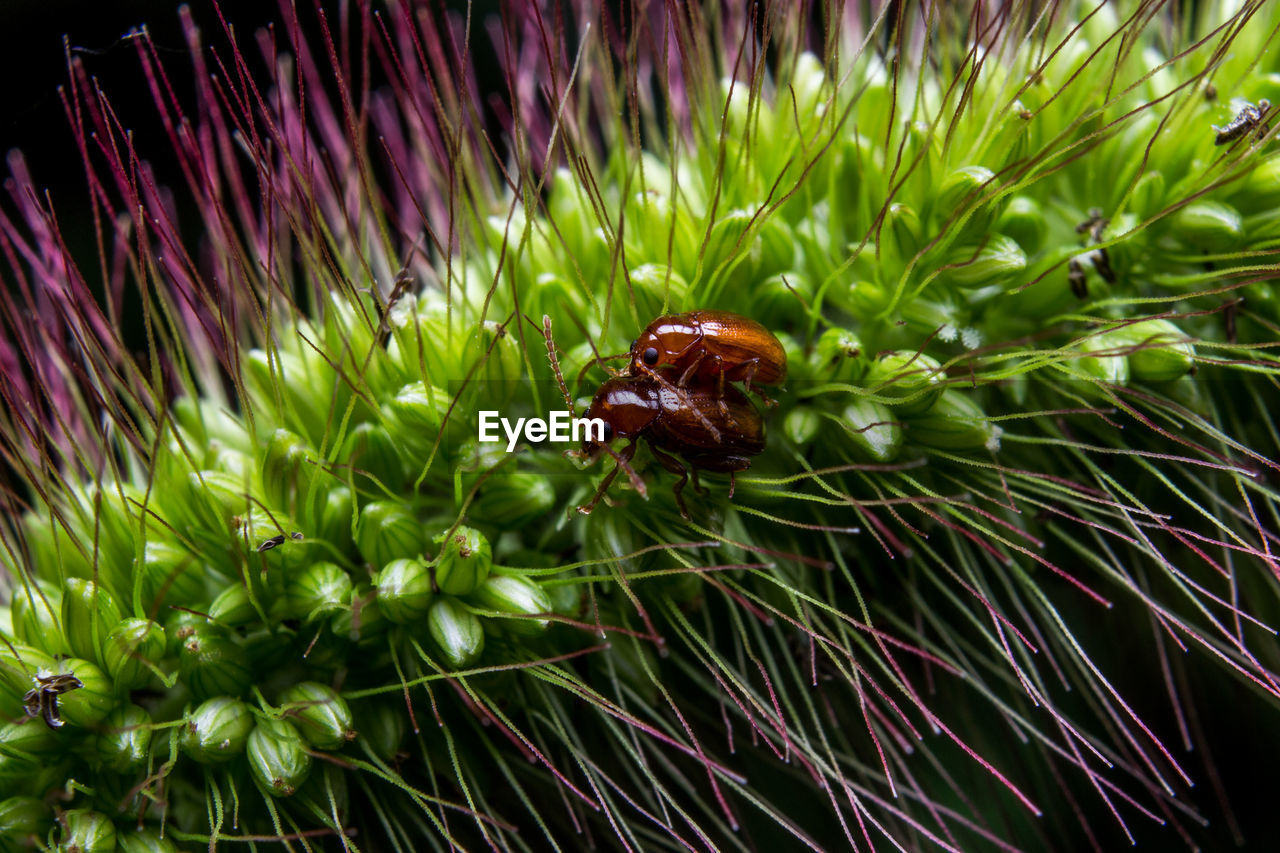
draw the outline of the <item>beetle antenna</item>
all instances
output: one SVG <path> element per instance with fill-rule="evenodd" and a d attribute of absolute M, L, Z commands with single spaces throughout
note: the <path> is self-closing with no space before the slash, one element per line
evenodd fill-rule
<path fill-rule="evenodd" d="M 543 314 L 543 330 L 550 363 L 571 417 L 575 416 L 574 406 L 562 374 L 552 334 L 552 322 L 550 316 Z"/>

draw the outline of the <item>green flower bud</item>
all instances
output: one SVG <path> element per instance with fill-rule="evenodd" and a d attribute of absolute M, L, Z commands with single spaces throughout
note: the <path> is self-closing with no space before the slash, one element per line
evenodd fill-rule
<path fill-rule="evenodd" d="M 530 316 L 537 317 L 547 314 L 554 316 L 585 315 L 589 304 L 584 295 L 582 287 L 571 282 L 563 276 L 553 272 L 542 272 L 535 277 L 536 286 L 531 293 L 534 304 L 527 312 Z"/>
<path fill-rule="evenodd" d="M 386 564 L 376 577 L 377 600 L 383 614 L 390 621 L 400 624 L 409 624 L 421 619 L 428 611 L 433 593 L 429 569 L 423 561 L 416 559 L 397 559 Z"/>
<path fill-rule="evenodd" d="M 429 386 L 421 380 L 404 385 L 383 408 L 396 428 L 393 432 L 414 447 L 429 448 L 437 436 L 449 407 L 451 396 L 443 389 Z"/>
<path fill-rule="evenodd" d="M 53 824 L 51 808 L 41 800 L 30 796 L 16 796 L 0 801 L 0 839 L 17 849 L 37 849 L 43 842 Z"/>
<path fill-rule="evenodd" d="M 265 498 L 269 506 L 292 511 L 298 500 L 305 497 L 306 492 L 317 469 L 316 465 L 317 455 L 304 439 L 288 430 L 278 429 L 272 434 L 263 452 L 261 475 Z"/>
<path fill-rule="evenodd" d="M 978 205 L 982 198 L 996 188 L 994 172 L 984 166 L 972 165 L 958 169 L 946 177 L 938 191 L 936 202 L 936 216 L 942 221 L 946 221 L 959 211 Z"/>
<path fill-rule="evenodd" d="M 17 770 L 28 770 L 34 768 L 66 747 L 66 738 L 37 717 L 26 717 L 0 726 L 0 760 L 4 761 L 6 769 Z"/>
<path fill-rule="evenodd" d="M 818 412 L 811 407 L 799 406 L 791 410 L 784 419 L 783 430 L 789 441 L 801 447 L 805 447 L 815 439 L 821 428 L 822 419 Z"/>
<path fill-rule="evenodd" d="M 247 739 L 247 753 L 251 770 L 255 778 L 264 789 L 273 796 L 284 797 L 292 795 L 308 776 L 311 766 L 311 758 L 301 737 L 293 725 L 286 721 L 261 719 Z"/>
<path fill-rule="evenodd" d="M 573 618 L 580 616 L 583 612 L 585 603 L 581 584 L 558 584 L 554 586 L 543 587 L 550 599 L 555 613 Z"/>
<path fill-rule="evenodd" d="M 310 564 L 289 581 L 286 590 L 290 613 L 293 617 L 305 619 L 309 621 L 318 617 L 343 610 L 349 602 L 353 586 L 351 579 L 347 572 L 334 563 L 322 561 Z"/>
<path fill-rule="evenodd" d="M 54 659 L 49 655 L 28 645 L 0 643 L 0 715 L 10 718 L 16 718 L 24 714 L 24 696 L 33 686 L 33 679 L 40 670 L 51 671 L 55 668 Z"/>
<path fill-rule="evenodd" d="M 838 382 L 850 382 L 856 379 L 866 367 L 862 359 L 863 346 L 859 337 L 854 333 L 845 329 L 834 327 L 825 331 L 819 338 L 814 348 L 812 362 L 814 375 L 816 379 Z"/>
<path fill-rule="evenodd" d="M 135 571 L 141 571 L 144 601 L 148 606 L 155 603 L 182 606 L 193 606 L 207 601 L 204 567 L 194 555 L 182 548 L 160 540 L 151 540 L 146 543 L 140 568 L 135 564 Z"/>
<path fill-rule="evenodd" d="M 405 476 L 405 467 L 401 452 L 385 427 L 372 423 L 360 423 L 352 429 L 343 444 L 339 458 L 344 460 L 354 468 L 357 475 L 357 487 L 362 483 L 361 474 L 371 478 L 387 489 L 398 490 L 403 484 Z M 350 518 L 346 523 L 350 528 Z"/>
<path fill-rule="evenodd" d="M 330 687 L 314 682 L 303 682 L 283 691 L 278 700 L 286 711 L 291 712 L 291 720 L 306 741 L 318 749 L 329 750 L 338 749 L 357 736 L 352 725 L 351 712 L 345 700 Z"/>
<path fill-rule="evenodd" d="M 152 674 L 148 664 L 155 666 L 163 659 L 166 649 L 166 638 L 163 628 L 156 622 L 145 619 L 130 618 L 121 621 L 108 635 L 103 655 L 106 670 L 116 685 L 117 690 L 126 691 L 146 685 Z"/>
<path fill-rule="evenodd" d="M 184 722 L 180 743 L 182 751 L 196 761 L 205 764 L 221 763 L 230 760 L 244 751 L 250 734 L 255 728 L 255 719 L 248 705 L 241 700 L 225 696 L 221 696 L 207 700 L 197 707 Z"/>
<path fill-rule="evenodd" d="M 1048 233 L 1048 225 L 1039 202 L 1026 196 L 1014 196 L 1009 202 L 995 226 L 997 231 L 1015 240 L 1025 253 L 1031 254 L 1037 252 L 1043 245 Z"/>
<path fill-rule="evenodd" d="M 117 853 L 178 853 L 178 849 L 172 840 L 161 835 L 158 829 L 147 827 L 140 830 L 131 827 L 118 831 L 117 837 Z"/>
<path fill-rule="evenodd" d="M 63 813 L 59 819 L 63 827 L 62 837 L 57 849 L 71 853 L 112 853 L 117 848 L 117 834 L 114 826 L 108 817 L 98 812 L 85 809 L 77 809 Z"/>
<path fill-rule="evenodd" d="M 912 300 L 902 316 L 907 328 L 928 336 L 936 335 L 940 340 L 948 342 L 960 338 L 966 347 L 975 348 L 974 337 L 977 333 L 973 328 L 965 328 L 969 317 L 969 310 L 948 300 L 941 300 L 917 298 Z"/>
<path fill-rule="evenodd" d="M 1128 346 L 1134 348 L 1127 356 L 1128 366 L 1133 376 L 1142 380 L 1159 382 L 1175 380 L 1189 372 L 1194 365 L 1195 349 L 1178 326 L 1166 319 L 1152 319 L 1123 326 L 1106 333 L 1103 337 L 1120 347 Z"/>
<path fill-rule="evenodd" d="M 428 616 L 428 629 L 449 668 L 462 669 L 473 663 L 482 653 L 484 645 L 484 631 L 480 620 L 463 604 L 455 599 L 443 597 L 432 606 Z"/>
<path fill-rule="evenodd" d="M 444 533 L 432 539 L 435 544 L 443 544 L 434 564 L 434 573 L 436 585 L 441 592 L 450 595 L 465 595 L 470 593 L 488 577 L 492 561 L 491 549 L 488 541 L 478 530 L 464 525 L 456 528 L 446 541 Z"/>
<path fill-rule="evenodd" d="M 801 272 L 789 271 L 769 276 L 753 288 L 752 293 L 755 303 L 754 310 L 761 316 L 767 316 L 781 322 L 798 320 L 806 315 L 806 304 L 812 305 L 814 289 L 809 277 Z"/>
<path fill-rule="evenodd" d="M 875 395 L 890 400 L 889 404 L 901 415 L 916 415 L 928 410 L 942 393 L 946 376 L 938 361 L 922 353 L 899 351 L 883 355 L 872 363 L 863 380 L 863 384 Z"/>
<path fill-rule="evenodd" d="M 146 711 L 137 705 L 127 704 L 112 711 L 103 721 L 103 730 L 97 739 L 98 755 L 107 766 L 119 772 L 127 772 L 140 765 L 146 760 L 152 737 L 152 720 Z"/>
<path fill-rule="evenodd" d="M 904 266 L 916 255 L 925 244 L 923 227 L 919 217 L 915 210 L 909 206 L 895 202 L 889 206 L 882 228 L 880 247 L 883 260 L 898 267 Z"/>
<path fill-rule="evenodd" d="M 753 211 L 739 208 L 729 211 L 713 224 L 702 248 L 701 267 L 702 278 L 708 278 L 715 275 L 723 275 L 731 271 L 744 259 L 754 242 L 753 235 L 746 235 L 754 217 Z"/>
<path fill-rule="evenodd" d="M 399 375 L 406 379 L 425 378 L 437 385 L 461 379 L 463 374 L 458 358 L 461 340 L 455 306 L 454 323 L 450 324 L 449 311 L 443 302 L 407 297 L 401 299 L 401 310 L 393 314 L 393 338 L 387 349 L 389 362 L 399 368 Z"/>
<path fill-rule="evenodd" d="M 529 579 L 516 576 L 496 575 L 490 577 L 471 594 L 470 599 L 477 607 L 503 614 L 519 615 L 548 613 L 552 611 L 550 599 L 542 588 Z M 501 620 L 501 626 L 511 633 L 519 635 L 536 635 L 545 630 L 549 623 L 546 619 L 511 618 Z"/>
<path fill-rule="evenodd" d="M 210 619 L 222 625 L 234 628 L 258 621 L 260 617 L 252 602 L 247 588 L 242 584 L 235 584 L 224 589 L 210 604 L 207 612 Z"/>
<path fill-rule="evenodd" d="M 389 701 L 366 702 L 362 710 L 359 734 L 361 741 L 368 744 L 375 754 L 387 761 L 393 760 L 400 749 L 408 729 L 407 709 L 401 704 Z"/>
<path fill-rule="evenodd" d="M 1198 201 L 1183 208 L 1173 217 L 1172 230 L 1177 237 L 1191 246 L 1213 252 L 1229 252 L 1238 245 L 1244 234 L 1242 217 L 1236 209 L 1223 203 L 1210 201 Z"/>
<path fill-rule="evenodd" d="M 518 339 L 508 328 L 490 319 L 473 332 L 467 344 L 467 354 L 477 362 L 484 358 L 483 364 L 473 376 L 472 383 L 494 406 L 505 407 L 516 391 L 518 382 L 523 376 L 523 359 Z M 465 368 L 470 371 L 472 365 L 466 363 Z"/>
<path fill-rule="evenodd" d="M 1280 205 L 1280 156 L 1273 155 L 1257 164 L 1246 179 L 1240 184 L 1237 192 L 1232 195 L 1233 203 L 1248 212 L 1270 212 Z"/>
<path fill-rule="evenodd" d="M 953 248 L 947 259 L 948 268 L 943 274 L 947 280 L 962 288 L 978 288 L 1001 283 L 1027 267 L 1027 258 L 1021 246 L 1012 238 L 995 233 L 980 246 L 964 245 Z"/>
<path fill-rule="evenodd" d="M 191 472 L 180 481 L 183 487 L 175 491 L 175 497 L 171 500 L 180 506 L 176 514 L 182 519 L 178 527 L 219 530 L 223 529 L 232 518 L 242 516 L 250 511 L 249 485 L 244 477 L 213 470 Z"/>
<path fill-rule="evenodd" d="M 11 604 L 11 617 L 15 638 L 50 655 L 61 655 L 69 651 L 60 623 L 61 602 L 62 594 L 61 590 L 43 581 L 29 582 L 13 589 Z"/>
<path fill-rule="evenodd" d="M 783 216 L 769 216 L 757 222 L 758 238 L 755 245 L 751 247 L 750 256 L 754 263 L 754 275 L 765 280 L 776 278 L 778 273 L 792 268 L 795 262 L 796 250 L 796 238 L 789 224 Z M 756 286 L 753 296 L 759 298 L 759 286 Z M 794 285 L 795 276 L 788 275 Z M 792 303 L 798 302 L 792 297 Z"/>
<path fill-rule="evenodd" d="M 101 651 L 108 632 L 120 622 L 121 614 L 118 606 L 109 592 L 93 581 L 77 578 L 67 578 L 61 604 L 61 614 L 63 631 L 72 655 L 101 662 Z"/>
<path fill-rule="evenodd" d="M 364 559 L 373 566 L 385 566 L 397 559 L 412 559 L 421 556 L 425 545 L 422 527 L 414 517 L 399 504 L 391 502 L 370 502 L 360 512 L 356 534 L 357 544 Z"/>
<path fill-rule="evenodd" d="M 94 728 L 109 714 L 116 704 L 112 681 L 96 664 L 80 659 L 66 659 L 59 664 L 59 672 L 72 674 L 81 682 L 82 686 L 57 696 L 57 710 L 62 719 L 67 723 L 85 728 Z"/>
<path fill-rule="evenodd" d="M 1095 379 L 1110 385 L 1126 385 L 1130 374 L 1129 361 L 1124 353 L 1131 345 L 1125 341 L 1111 338 L 1107 332 L 1083 339 L 1079 344 L 1080 350 L 1085 353 L 1109 353 L 1100 355 L 1090 355 L 1077 359 L 1075 363 L 1087 379 Z"/>
<path fill-rule="evenodd" d="M 846 406 L 841 423 L 855 451 L 861 456 L 877 463 L 892 462 L 898 455 L 903 439 L 903 430 L 895 415 L 887 406 L 864 398 L 855 398 Z"/>
<path fill-rule="evenodd" d="M 345 487 L 332 487 L 321 497 L 322 503 L 317 512 L 314 526 L 316 540 L 328 543 L 336 552 L 347 552 L 353 544 L 352 527 L 355 516 L 351 490 Z"/>
<path fill-rule="evenodd" d="M 251 674 L 245 653 L 239 645 L 219 631 L 207 628 L 194 631 L 183 643 L 178 656 L 180 677 L 198 698 L 203 698 L 222 695 L 237 696 L 244 692 L 252 682 Z"/>
<path fill-rule="evenodd" d="M 279 412 L 281 420 L 287 420 L 293 428 L 305 435 L 308 428 L 324 432 L 331 395 L 327 380 L 323 390 L 314 389 L 311 384 L 316 376 L 305 360 L 295 353 L 276 347 L 270 353 L 257 349 L 251 350 L 242 361 L 245 368 L 247 390 L 252 400 L 254 409 L 263 412 Z"/>
<path fill-rule="evenodd" d="M 985 447 L 993 451 L 998 448 L 1000 428 L 990 423 L 985 413 L 970 393 L 956 389 L 948 389 L 927 413 L 908 422 L 906 432 L 907 438 L 918 444 L 946 450 L 967 450 Z"/>
<path fill-rule="evenodd" d="M 472 517 L 485 519 L 502 529 L 517 529 L 545 515 L 555 504 L 555 491 L 550 481 L 545 475 L 534 472 L 517 470 L 509 473 L 491 477 L 482 485 L 473 505 Z"/>
<path fill-rule="evenodd" d="M 349 608 L 334 614 L 331 621 L 331 629 L 336 636 L 347 638 L 363 645 L 368 645 L 382 635 L 392 622 L 386 617 L 383 604 L 365 587 L 359 587 L 352 590 Z M 424 566 L 423 571 L 425 576 L 426 570 Z"/>
<path fill-rule="evenodd" d="M 860 317 L 875 317 L 885 310 L 893 296 L 893 292 L 891 288 L 869 278 L 860 278 L 849 283 L 847 287 L 840 284 L 834 285 L 827 290 L 827 295 L 841 308 L 852 315 Z M 868 245 L 858 257 L 872 259 L 874 246 Z M 864 275 L 875 273 L 872 271 L 863 271 Z"/>

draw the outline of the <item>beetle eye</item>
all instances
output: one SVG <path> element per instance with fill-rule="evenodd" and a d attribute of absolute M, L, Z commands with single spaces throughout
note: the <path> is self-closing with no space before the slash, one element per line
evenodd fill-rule
<path fill-rule="evenodd" d="M 649 347 L 644 352 L 642 357 L 646 365 L 652 366 L 657 363 L 659 354 L 657 349 L 653 347 Z"/>
<path fill-rule="evenodd" d="M 604 442 L 608 442 L 612 440 L 614 431 L 612 425 L 606 421 L 603 426 L 602 434 Z"/>

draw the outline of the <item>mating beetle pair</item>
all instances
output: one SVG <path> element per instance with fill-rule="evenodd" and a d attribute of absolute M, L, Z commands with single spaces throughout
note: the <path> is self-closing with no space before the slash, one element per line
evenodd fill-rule
<path fill-rule="evenodd" d="M 604 421 L 603 442 L 585 441 L 580 454 L 591 460 L 606 451 L 619 463 L 605 478 L 591 501 L 577 509 L 585 514 L 595 507 L 621 468 L 626 471 L 636 489 L 644 494 L 646 489 L 629 465 L 641 436 L 647 440 L 656 459 L 665 469 L 681 476 L 673 490 L 682 516 L 689 517 L 681 492 L 691 473 L 696 490 L 698 469 L 730 474 L 733 495 L 733 473 L 750 468 L 750 457 L 764 451 L 764 421 L 750 399 L 729 382 L 741 381 L 748 392 L 758 385 L 778 385 L 786 379 L 786 354 L 779 340 L 760 323 L 728 312 L 701 311 L 657 317 L 634 341 L 629 352 L 600 360 L 628 357 L 628 368 L 602 383 L 585 415 Z M 550 335 L 550 319 L 543 317 L 548 349 L 558 378 L 564 388 Z M 616 438 L 631 438 L 630 444 L 616 454 L 608 445 Z"/>

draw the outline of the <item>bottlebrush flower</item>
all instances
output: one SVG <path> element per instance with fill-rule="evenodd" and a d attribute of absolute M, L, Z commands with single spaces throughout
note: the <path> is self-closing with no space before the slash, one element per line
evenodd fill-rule
<path fill-rule="evenodd" d="M 1280 697 L 1275 650 L 1280 451 L 1275 411 L 1279 170 L 1269 104 L 1280 103 L 1276 4 L 1117 7 L 1103 3 L 627 4 L 513 2 L 482 23 L 415 4 L 362 2 L 318 10 L 314 41 L 289 1 L 275 30 L 202 34 L 182 9 L 196 91 L 190 96 L 144 31 L 133 41 L 167 140 L 136 140 L 102 82 L 73 57 L 63 98 L 86 178 L 98 257 L 80 257 L 15 152 L 0 230 L 9 293 L 0 305 L 0 448 L 10 474 L 0 538 L 9 602 L 0 623 L 0 843 L 157 850 L 245 842 L 354 849 L 598 847 L 633 849 L 1108 846 L 1138 836 L 1221 844 L 1236 821 L 1200 719 L 1254 719 Z M 662 461 L 643 446 L 591 514 L 576 513 L 609 474 L 539 443 L 497 452 L 475 437 L 479 411 L 538 418 L 562 404 L 549 349 L 579 406 L 655 316 L 698 309 L 733 310 L 767 325 L 789 357 L 765 447 L 735 486 L 712 474 L 683 519 Z M 483 90 L 476 64 L 497 67 L 503 91 Z M 162 186 L 150 164 L 164 158 L 183 181 Z"/>

